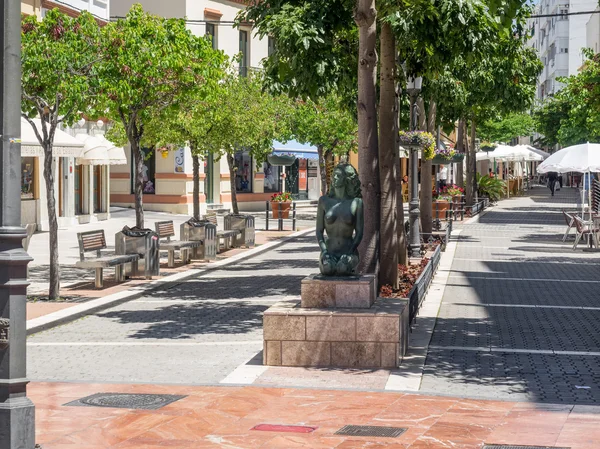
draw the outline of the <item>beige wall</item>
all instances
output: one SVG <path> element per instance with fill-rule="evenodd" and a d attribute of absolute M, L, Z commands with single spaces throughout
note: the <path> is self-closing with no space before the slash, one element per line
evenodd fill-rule
<path fill-rule="evenodd" d="M 163 0 L 112 0 L 110 15 L 113 16 L 125 16 L 133 4 L 140 3 L 144 8 L 146 10 L 153 14 L 168 18 L 178 18 L 185 17 L 185 0 L 171 0 L 167 1 Z"/>
<path fill-rule="evenodd" d="M 39 17 L 41 0 L 22 0 L 21 3 L 21 10 L 23 14 L 32 15 L 38 15 Z"/>

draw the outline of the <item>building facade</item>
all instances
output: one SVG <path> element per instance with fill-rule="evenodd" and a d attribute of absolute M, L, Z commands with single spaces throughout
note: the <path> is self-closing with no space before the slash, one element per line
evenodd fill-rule
<path fill-rule="evenodd" d="M 74 224 L 107 219 L 110 215 L 110 178 L 109 159 L 93 162 L 87 160 L 82 152 L 83 142 L 79 148 L 56 145 L 53 151 L 53 171 L 55 183 L 54 190 L 56 199 L 59 227 L 67 227 Z M 22 145 L 21 173 L 22 171 L 21 197 L 22 225 L 34 224 L 38 230 L 44 231 L 49 229 L 47 208 L 46 185 L 43 175 L 44 155 L 41 146 L 37 145 L 37 139 L 29 139 L 28 145 Z M 47 10 L 57 8 L 65 14 L 75 17 L 83 10 L 91 12 L 101 24 L 109 21 L 110 0 L 22 0 L 21 5 L 22 14 L 43 17 Z M 105 133 L 106 125 L 102 122 L 88 122 L 83 119 L 72 128 L 63 130 L 72 137 L 78 134 L 92 135 Z M 22 125 L 22 135 L 32 134 L 25 121 Z"/>
<path fill-rule="evenodd" d="M 318 198 L 318 159 L 315 152 L 300 147 L 297 151 L 300 156 L 291 167 L 272 166 L 269 162 L 260 162 L 253 159 L 247 151 L 235 154 L 236 178 L 231 182 L 228 165 L 225 157 L 217 160 L 212 156 L 201 162 L 200 213 L 204 214 L 209 204 L 219 207 L 231 208 L 232 184 L 236 190 L 236 195 L 240 209 L 246 211 L 263 210 L 266 202 L 272 195 L 286 188 L 300 199 Z M 168 18 L 187 18 L 190 31 L 197 35 L 211 35 L 213 46 L 231 56 L 241 54 L 240 73 L 244 76 L 250 68 L 261 68 L 261 61 L 269 55 L 270 39 L 259 39 L 254 35 L 250 24 L 237 28 L 233 28 L 233 21 L 246 4 L 246 0 L 172 0 L 168 2 L 161 0 L 120 0 L 111 4 L 111 17 L 124 17 L 134 3 L 140 3 L 149 13 Z M 185 148 L 169 153 L 153 152 L 149 148 L 145 171 L 144 209 L 189 214 L 193 213 L 193 175 L 190 149 Z M 128 166 L 114 167 L 111 172 L 111 203 L 116 206 L 129 207 L 134 206 L 132 158 L 130 149 L 126 149 Z"/>
<path fill-rule="evenodd" d="M 558 78 L 576 74 L 582 64 L 584 59 L 582 50 L 587 47 L 586 25 L 592 16 L 586 11 L 593 11 L 597 5 L 596 0 L 541 0 L 534 9 L 533 16 L 542 15 L 548 17 L 535 17 L 528 20 L 528 25 L 530 34 L 529 45 L 536 50 L 543 64 L 543 70 L 539 76 L 536 94 L 536 100 L 541 101 L 557 92 L 562 86 Z"/>

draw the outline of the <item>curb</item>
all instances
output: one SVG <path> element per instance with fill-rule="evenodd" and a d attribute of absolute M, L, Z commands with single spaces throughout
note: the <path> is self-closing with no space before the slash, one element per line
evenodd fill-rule
<path fill-rule="evenodd" d="M 27 336 L 62 325 L 107 308 L 116 306 L 128 301 L 136 299 L 149 292 L 163 288 L 169 287 L 191 278 L 235 263 L 241 260 L 249 259 L 267 251 L 282 245 L 295 238 L 307 235 L 314 231 L 314 227 L 303 231 L 299 231 L 276 241 L 273 241 L 223 260 L 212 263 L 206 267 L 188 270 L 170 275 L 163 278 L 154 280 L 142 285 L 136 286 L 127 290 L 96 299 L 33 319 L 26 322 L 26 332 Z"/>
<path fill-rule="evenodd" d="M 464 222 L 464 224 L 471 224 L 478 223 L 481 217 L 483 216 L 493 209 L 494 206 L 489 206 L 489 207 L 485 209 L 485 210 L 473 217 L 472 217 Z"/>

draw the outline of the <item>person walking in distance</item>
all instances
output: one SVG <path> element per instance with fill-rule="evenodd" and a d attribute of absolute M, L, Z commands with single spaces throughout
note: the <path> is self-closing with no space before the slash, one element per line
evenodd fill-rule
<path fill-rule="evenodd" d="M 440 165 L 439 167 L 438 176 L 438 191 L 443 192 L 447 185 L 448 170 L 444 165 Z"/>
<path fill-rule="evenodd" d="M 551 196 L 554 196 L 555 189 L 555 185 L 557 181 L 557 173 L 555 172 L 549 172 L 548 175 L 548 186 L 551 192 Z"/>

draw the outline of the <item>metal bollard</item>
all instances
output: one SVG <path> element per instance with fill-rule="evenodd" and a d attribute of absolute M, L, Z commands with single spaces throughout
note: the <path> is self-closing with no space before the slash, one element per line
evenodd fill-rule
<path fill-rule="evenodd" d="M 268 201 L 266 201 L 266 229 L 268 232 L 269 228 L 269 222 L 270 202 Z"/>
<path fill-rule="evenodd" d="M 278 204 L 278 229 L 279 231 L 283 231 L 283 225 L 281 201 L 279 201 Z"/>
<path fill-rule="evenodd" d="M 292 205 L 292 230 L 295 231 L 296 231 L 296 202 L 293 202 Z"/>

